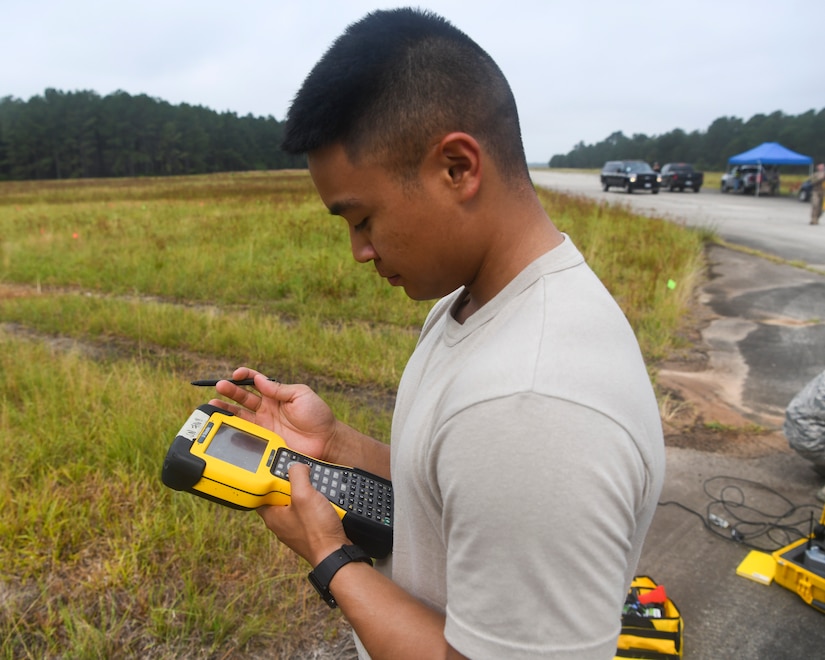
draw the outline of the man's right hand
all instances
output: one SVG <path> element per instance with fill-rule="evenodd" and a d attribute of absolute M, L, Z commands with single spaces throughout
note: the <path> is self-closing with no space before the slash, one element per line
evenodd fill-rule
<path fill-rule="evenodd" d="M 210 404 L 223 409 L 248 421 L 273 431 L 284 438 L 289 447 L 301 453 L 323 460 L 327 460 L 329 444 L 337 428 L 337 421 L 331 409 L 315 392 L 305 385 L 289 385 L 271 381 L 256 371 L 242 366 L 233 372 L 232 378 L 236 380 L 254 378 L 256 392 L 222 379 L 216 386 L 217 393 L 234 401 L 237 405 L 218 399 L 210 400 Z"/>

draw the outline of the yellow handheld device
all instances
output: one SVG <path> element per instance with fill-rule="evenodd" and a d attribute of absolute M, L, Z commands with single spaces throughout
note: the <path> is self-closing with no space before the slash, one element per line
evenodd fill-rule
<path fill-rule="evenodd" d="M 392 486 L 390 481 L 360 469 L 327 463 L 299 453 L 287 447 L 285 441 L 274 432 L 244 420 L 218 407 L 204 403 L 194 411 L 173 440 L 163 464 L 162 482 L 172 489 L 188 492 L 232 508 L 250 510 L 265 505 L 287 505 L 290 500 L 289 467 L 296 461 L 309 465 L 312 485 L 329 500 L 341 519 L 348 538 L 373 557 L 382 558 L 392 549 Z"/>

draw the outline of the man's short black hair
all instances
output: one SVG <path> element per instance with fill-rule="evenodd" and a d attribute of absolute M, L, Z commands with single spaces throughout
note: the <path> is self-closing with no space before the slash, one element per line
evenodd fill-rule
<path fill-rule="evenodd" d="M 282 148 L 290 154 L 305 153 L 340 142 L 353 162 L 364 156 L 375 157 L 401 177 L 414 177 L 431 141 L 455 130 L 470 134 L 492 155 L 504 177 L 528 177 L 515 101 L 506 79 L 491 57 L 466 35 L 442 17 L 427 11 L 404 8 L 371 13 L 347 28 L 313 68 L 293 100 L 286 119 Z"/>

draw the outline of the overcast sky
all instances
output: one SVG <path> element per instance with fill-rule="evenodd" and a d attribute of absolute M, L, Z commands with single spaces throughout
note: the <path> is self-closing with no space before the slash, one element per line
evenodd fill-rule
<path fill-rule="evenodd" d="M 703 131 L 719 116 L 745 118 L 778 110 L 790 115 L 825 108 L 825 7 L 814 0 L 624 0 L 423 0 L 419 3 L 330 0 L 0 0 L 0 95 L 26 100 L 51 88 L 66 91 L 91 90 L 105 96 L 117 90 L 224 111 L 283 119 L 292 96 L 312 66 L 345 27 L 373 9 L 413 4 L 444 15 L 488 51 L 507 75 L 519 106 L 526 154 L 531 163 L 546 162 L 553 154 L 569 152 L 577 142 L 596 143 L 616 131 L 657 135 L 677 128 Z"/>

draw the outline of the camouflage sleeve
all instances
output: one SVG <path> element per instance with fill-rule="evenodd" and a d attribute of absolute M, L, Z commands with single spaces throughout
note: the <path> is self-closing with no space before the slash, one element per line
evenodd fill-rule
<path fill-rule="evenodd" d="M 786 410 L 785 421 L 783 425 L 783 431 L 791 447 L 807 459 L 821 464 L 825 463 L 825 370 L 806 385 L 791 401 Z"/>

